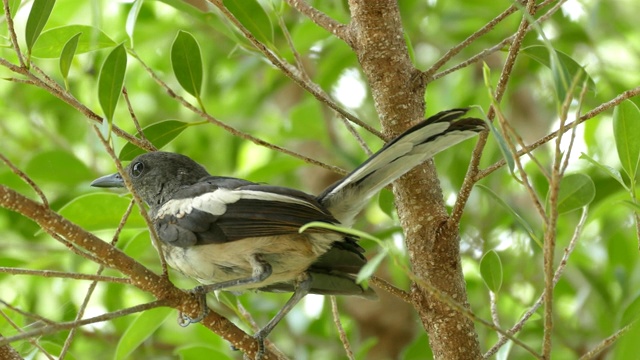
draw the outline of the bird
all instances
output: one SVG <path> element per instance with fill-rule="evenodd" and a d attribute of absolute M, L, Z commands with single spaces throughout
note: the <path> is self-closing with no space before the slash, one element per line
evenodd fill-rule
<path fill-rule="evenodd" d="M 202 296 L 203 313 L 195 319 L 184 316 L 187 325 L 202 319 L 208 310 L 204 298 L 208 292 L 220 290 L 236 292 L 250 290 L 294 293 L 280 311 L 253 336 L 258 342 L 257 359 L 264 355 L 264 341 L 282 318 L 307 294 L 338 295 L 352 295 L 370 299 L 376 299 L 375 291 L 356 282 L 356 275 L 367 262 L 358 239 L 333 228 L 312 227 L 301 233 L 299 229 L 310 222 L 321 222 L 351 228 L 356 217 L 372 196 L 410 170 L 442 151 L 486 129 L 485 121 L 475 118 L 461 118 L 469 109 L 459 108 L 440 112 L 417 124 L 389 142 L 354 170 L 316 196 L 291 188 L 258 183 L 238 178 L 211 175 L 203 166 L 181 154 L 159 151 L 142 154 L 133 159 L 123 170 L 130 180 L 132 189 L 149 207 L 149 213 L 165 258 L 170 267 L 202 284 L 191 291 Z M 94 187 L 126 187 L 122 175 L 116 173 L 98 178 L 90 184 Z"/>

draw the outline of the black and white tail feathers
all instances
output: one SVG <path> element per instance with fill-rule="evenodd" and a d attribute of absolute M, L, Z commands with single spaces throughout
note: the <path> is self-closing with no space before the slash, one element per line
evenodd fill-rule
<path fill-rule="evenodd" d="M 459 118 L 466 113 L 469 109 L 453 109 L 438 113 L 413 127 L 387 144 L 357 168 L 344 178 L 328 188 L 316 198 L 343 224 L 350 227 L 354 218 L 366 203 L 370 197 L 407 172 L 438 153 L 467 139 L 486 129 L 485 121 L 475 118 Z"/>

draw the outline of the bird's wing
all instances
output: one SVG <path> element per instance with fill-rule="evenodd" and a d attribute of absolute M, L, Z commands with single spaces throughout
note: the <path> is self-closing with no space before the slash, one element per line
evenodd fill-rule
<path fill-rule="evenodd" d="M 407 172 L 433 156 L 437 153 L 475 135 L 487 127 L 482 120 L 473 118 L 460 118 L 468 109 L 452 109 L 437 114 L 418 124 L 388 143 L 381 149 L 348 175 L 325 190 L 318 198 L 320 203 L 326 207 L 342 224 L 350 225 L 357 214 L 367 202 L 370 197 Z"/>
<path fill-rule="evenodd" d="M 310 195 L 296 190 L 282 187 L 262 185 L 239 179 L 223 177 L 208 177 L 193 185 L 180 189 L 172 198 L 155 211 L 154 220 L 159 238 L 170 245 L 182 247 L 214 243 L 221 243 L 248 238 L 293 234 L 297 234 L 300 227 L 312 221 L 319 221 L 331 223 L 337 223 L 336 219 Z"/>

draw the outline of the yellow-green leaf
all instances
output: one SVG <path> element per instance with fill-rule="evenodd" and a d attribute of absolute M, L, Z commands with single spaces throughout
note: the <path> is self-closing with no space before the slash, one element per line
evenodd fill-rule
<path fill-rule="evenodd" d="M 112 39 L 99 29 L 95 27 L 84 25 L 69 25 L 55 28 L 45 31 L 41 35 L 32 50 L 32 56 L 39 58 L 57 58 L 65 46 L 73 36 L 82 33 L 78 41 L 77 48 L 75 53 L 79 54 L 115 46 L 116 44 Z"/>

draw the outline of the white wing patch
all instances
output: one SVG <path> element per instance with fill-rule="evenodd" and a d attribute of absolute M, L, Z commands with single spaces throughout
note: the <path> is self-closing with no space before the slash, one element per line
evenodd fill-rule
<path fill-rule="evenodd" d="M 165 203 L 158 211 L 156 217 L 159 218 L 169 215 L 181 218 L 189 214 L 194 209 L 206 212 L 216 216 L 223 215 L 227 209 L 227 205 L 235 203 L 241 199 L 250 200 L 259 200 L 267 202 L 280 202 L 296 204 L 306 206 L 321 211 L 313 204 L 303 199 L 281 194 L 263 191 L 247 190 L 236 190 L 220 188 L 213 191 L 203 194 L 193 198 L 171 200 Z"/>

